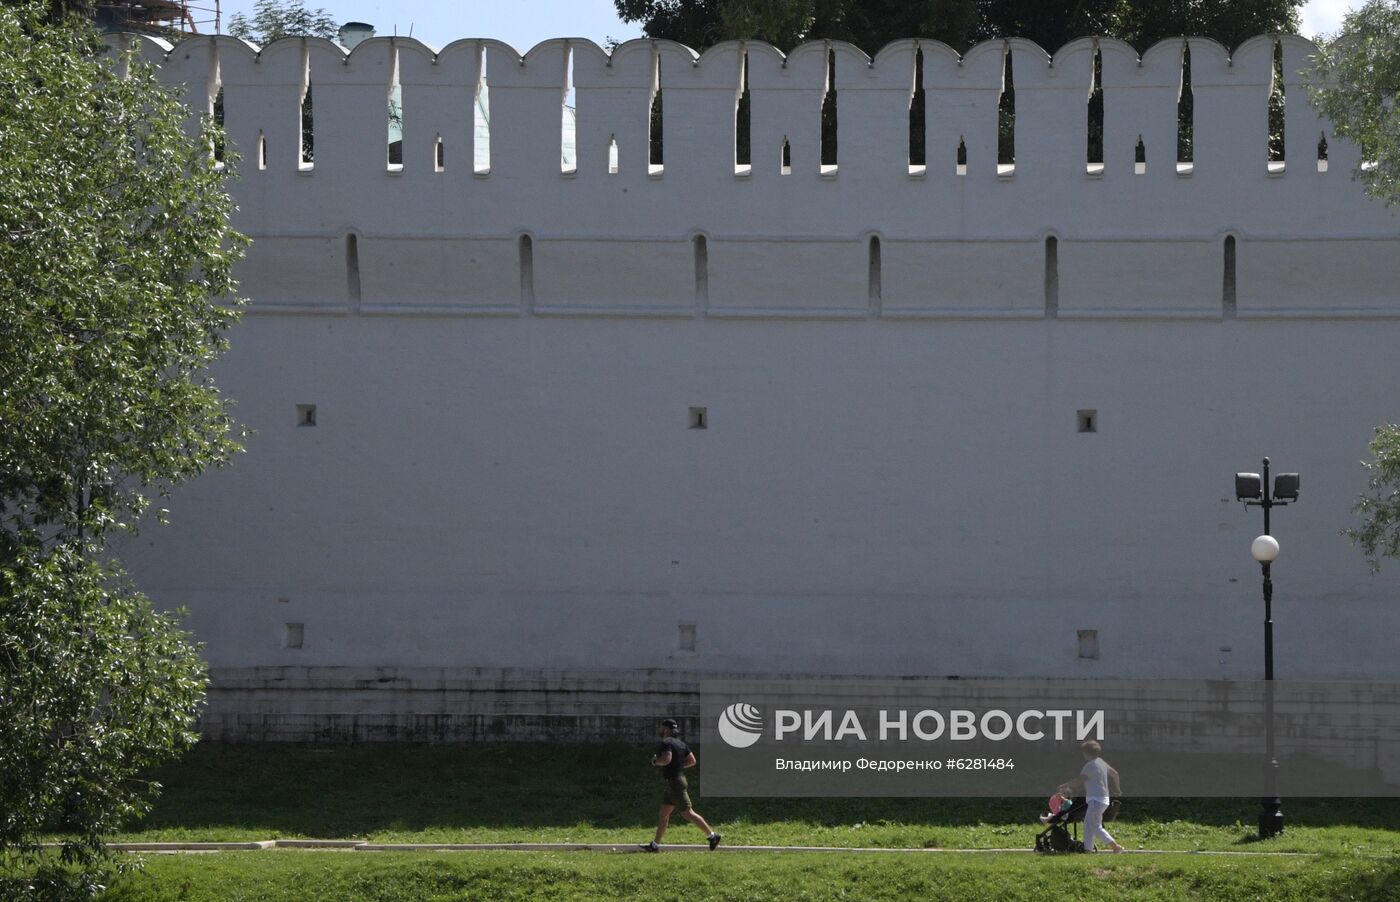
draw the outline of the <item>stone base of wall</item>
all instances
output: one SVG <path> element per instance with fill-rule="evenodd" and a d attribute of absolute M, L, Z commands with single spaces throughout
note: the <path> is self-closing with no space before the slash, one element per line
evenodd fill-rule
<path fill-rule="evenodd" d="M 545 669 L 443 668 L 257 667 L 212 669 L 208 703 L 199 728 L 205 739 L 232 742 L 350 743 L 359 742 L 505 742 L 538 741 L 643 743 L 654 738 L 657 722 L 668 716 L 680 720 L 685 736 L 700 737 L 700 679 L 824 679 L 810 674 L 693 673 L 663 670 L 555 671 Z M 1280 711 L 1280 749 L 1301 738 L 1335 765 L 1379 772 L 1387 782 L 1400 782 L 1400 741 L 1391 740 L 1373 749 L 1345 741 L 1348 724 L 1364 724 L 1378 717 L 1388 724 L 1400 724 L 1400 697 L 1393 693 L 1371 700 L 1369 709 L 1330 710 L 1306 728 Z M 1176 735 L 1153 735 L 1152 744 L 1160 749 L 1202 750 L 1186 722 Z M 1338 738 L 1336 750 L 1328 750 L 1328 737 Z M 1309 708 L 1293 713 L 1322 714 Z M 1184 712 L 1188 720 L 1200 712 Z"/>
<path fill-rule="evenodd" d="M 205 738 L 222 741 L 279 742 L 488 742 L 557 740 L 575 742 L 621 741 L 640 742 L 654 737 L 658 719 L 677 717 L 690 733 L 698 729 L 699 697 L 696 675 L 657 671 L 627 671 L 586 673 L 525 669 L 419 668 L 259 667 L 212 669 L 207 708 L 199 726 Z"/>

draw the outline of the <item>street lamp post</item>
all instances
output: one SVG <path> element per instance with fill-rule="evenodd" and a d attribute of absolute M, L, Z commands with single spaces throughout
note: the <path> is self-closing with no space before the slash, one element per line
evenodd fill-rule
<path fill-rule="evenodd" d="M 1258 505 L 1264 509 L 1264 532 L 1251 543 L 1251 553 L 1262 569 L 1265 610 L 1264 632 L 1266 761 L 1264 778 L 1265 790 L 1259 817 L 1259 835 L 1261 839 L 1278 835 L 1284 828 L 1278 779 L 1278 764 L 1275 751 L 1273 637 L 1271 564 L 1279 554 L 1280 544 L 1272 537 L 1270 527 L 1270 511 L 1273 506 L 1284 506 L 1298 499 L 1299 473 L 1279 474 L 1271 485 L 1269 480 L 1270 462 L 1266 456 L 1263 460 L 1263 474 L 1236 473 L 1236 497 L 1247 505 Z"/>

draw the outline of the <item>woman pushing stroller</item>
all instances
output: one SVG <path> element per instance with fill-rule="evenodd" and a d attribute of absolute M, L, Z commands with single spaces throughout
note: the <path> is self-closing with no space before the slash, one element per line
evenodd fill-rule
<path fill-rule="evenodd" d="M 1078 776 L 1058 788 L 1057 794 L 1064 797 L 1072 797 L 1082 788 L 1087 807 L 1084 814 L 1084 834 L 1083 845 L 1085 853 L 1095 851 L 1095 844 L 1101 838 L 1113 852 L 1124 852 L 1123 848 L 1103 827 L 1104 814 L 1111 802 L 1110 787 L 1114 796 L 1118 796 L 1121 792 L 1118 772 L 1100 757 L 1101 747 L 1097 741 L 1087 740 L 1080 746 L 1086 763 Z"/>

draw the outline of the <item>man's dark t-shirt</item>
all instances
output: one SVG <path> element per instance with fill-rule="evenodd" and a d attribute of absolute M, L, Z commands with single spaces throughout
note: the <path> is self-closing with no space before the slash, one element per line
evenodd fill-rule
<path fill-rule="evenodd" d="M 683 741 L 676 737 L 665 737 L 659 744 L 655 755 L 659 757 L 670 751 L 671 759 L 663 768 L 663 778 L 672 779 L 681 776 L 685 768 L 685 763 L 691 753 L 690 749 Z"/>

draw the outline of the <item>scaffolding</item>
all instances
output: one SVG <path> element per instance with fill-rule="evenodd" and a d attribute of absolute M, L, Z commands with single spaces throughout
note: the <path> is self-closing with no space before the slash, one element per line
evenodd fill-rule
<path fill-rule="evenodd" d="M 96 3 L 95 22 L 101 30 L 111 32 L 134 32 L 160 36 L 175 36 L 206 33 L 220 33 L 222 29 L 220 0 L 115 0 Z"/>

